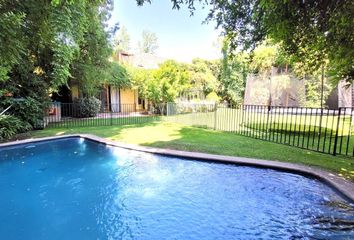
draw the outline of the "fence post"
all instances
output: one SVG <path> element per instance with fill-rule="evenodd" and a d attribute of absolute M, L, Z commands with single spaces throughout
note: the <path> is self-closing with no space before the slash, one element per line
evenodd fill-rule
<path fill-rule="evenodd" d="M 107 109 L 110 111 L 110 124 L 112 127 L 113 123 L 113 112 L 112 105 L 109 105 L 111 106 Z"/>
<path fill-rule="evenodd" d="M 341 108 L 340 106 L 337 119 L 337 123 L 335 136 L 334 143 L 333 151 L 333 155 L 336 156 L 336 151 L 338 139 L 339 130 L 340 120 L 341 112 Z"/>
<path fill-rule="evenodd" d="M 216 130 L 217 126 L 217 107 L 218 109 L 217 103 L 215 103 L 215 107 L 214 118 L 214 130 Z"/>

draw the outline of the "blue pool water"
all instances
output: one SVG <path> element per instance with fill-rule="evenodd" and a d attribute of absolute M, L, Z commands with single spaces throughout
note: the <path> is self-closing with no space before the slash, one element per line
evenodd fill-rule
<path fill-rule="evenodd" d="M 0 150 L 0 239 L 190 239 L 349 239 L 353 236 L 354 208 L 331 189 L 317 180 L 307 178 L 299 175 L 270 170 L 216 163 L 211 163 L 166 157 L 111 147 L 78 138 L 72 138 L 5 148 Z"/>

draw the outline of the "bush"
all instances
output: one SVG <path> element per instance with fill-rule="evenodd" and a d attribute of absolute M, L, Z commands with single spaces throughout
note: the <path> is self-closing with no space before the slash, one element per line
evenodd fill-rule
<path fill-rule="evenodd" d="M 79 118 L 90 117 L 95 117 L 99 113 L 101 106 L 101 102 L 97 98 L 93 97 L 89 98 L 78 98 L 74 100 L 75 118 L 76 117 L 81 117 Z"/>
<path fill-rule="evenodd" d="M 0 141 L 1 141 L 9 139 L 13 136 L 18 133 L 27 131 L 31 129 L 31 126 L 27 123 L 23 121 L 16 117 L 9 115 L 0 115 Z"/>
<path fill-rule="evenodd" d="M 12 114 L 13 115 L 17 117 L 24 122 L 30 124 L 33 128 L 37 128 L 43 125 L 44 109 L 48 107 L 48 102 L 40 102 L 36 100 L 33 98 L 29 97 L 25 98 L 21 101 L 14 102 L 14 103 L 10 110 Z"/>
<path fill-rule="evenodd" d="M 214 92 L 209 93 L 206 97 L 206 99 L 210 101 L 219 102 L 221 98 Z"/>

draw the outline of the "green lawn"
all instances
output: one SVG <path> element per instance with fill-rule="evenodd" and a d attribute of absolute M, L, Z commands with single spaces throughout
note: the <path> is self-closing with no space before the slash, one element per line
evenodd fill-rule
<path fill-rule="evenodd" d="M 85 127 L 65 128 L 48 128 L 44 130 L 34 131 L 23 137 L 39 137 L 78 133 L 87 133 L 92 134 L 109 139 L 129 143 L 162 148 L 167 148 L 180 150 L 195 151 L 216 154 L 247 157 L 288 162 L 297 163 L 320 167 L 339 174 L 354 181 L 354 158 L 341 156 L 334 156 L 318 153 L 284 145 L 273 143 L 229 133 L 193 127 L 174 123 L 160 122 L 152 122 L 148 123 L 136 124 L 120 126 Z"/>
<path fill-rule="evenodd" d="M 354 139 L 352 128 L 353 127 L 350 115 L 342 116 L 339 123 L 337 116 L 329 115 L 324 115 L 322 118 L 318 115 L 304 114 L 300 115 L 274 113 L 270 114 L 253 111 L 243 111 L 243 109 L 220 108 L 215 112 L 200 112 L 183 114 L 167 117 L 168 121 L 188 125 L 214 129 L 229 132 L 236 132 L 240 134 L 253 137 L 300 147 L 328 153 L 333 153 L 334 149 L 334 139 L 338 129 L 339 142 L 336 149 L 337 154 L 353 155 Z"/>

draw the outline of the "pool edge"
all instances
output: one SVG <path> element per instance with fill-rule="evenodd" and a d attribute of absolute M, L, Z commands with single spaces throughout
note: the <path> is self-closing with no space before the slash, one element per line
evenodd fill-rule
<path fill-rule="evenodd" d="M 90 134 L 74 134 L 70 135 L 66 135 L 29 139 L 21 140 L 4 143 L 0 143 L 0 147 L 7 147 L 17 145 L 61 139 L 70 138 L 82 138 L 108 145 L 127 149 L 156 154 L 194 159 L 198 160 L 219 162 L 236 164 L 237 165 L 252 166 L 262 168 L 267 168 L 282 171 L 296 173 L 316 178 L 333 188 L 350 201 L 354 203 L 354 183 L 344 179 L 336 174 L 317 168 L 298 164 L 267 160 L 231 156 L 202 153 L 168 149 L 156 148 L 130 144 L 109 140 Z"/>

